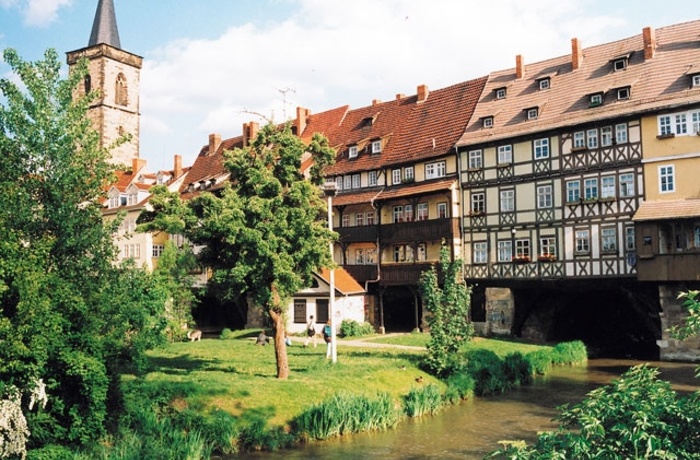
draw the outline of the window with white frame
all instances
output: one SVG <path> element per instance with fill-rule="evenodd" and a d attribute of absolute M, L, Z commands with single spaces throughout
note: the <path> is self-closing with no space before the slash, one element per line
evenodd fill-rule
<path fill-rule="evenodd" d="M 428 220 L 429 216 L 429 212 L 428 205 L 427 203 L 418 203 L 416 211 L 416 220 L 421 221 Z"/>
<path fill-rule="evenodd" d="M 573 138 L 573 147 L 577 149 L 585 148 L 586 144 L 585 141 L 585 132 L 581 131 L 577 132 L 575 132 Z"/>
<path fill-rule="evenodd" d="M 358 147 L 355 145 L 349 147 L 348 154 L 349 158 L 356 158 L 358 155 Z"/>
<path fill-rule="evenodd" d="M 419 243 L 416 248 L 416 261 L 421 262 L 427 261 L 427 247 L 426 243 Z"/>
<path fill-rule="evenodd" d="M 355 250 L 355 264 L 359 265 L 363 265 L 366 264 L 365 252 L 365 248 L 359 248 Z"/>
<path fill-rule="evenodd" d="M 541 237 L 540 240 L 539 254 L 545 256 L 556 256 L 556 238 L 552 236 L 548 236 L 544 237 Z"/>
<path fill-rule="evenodd" d="M 499 165 L 509 164 L 513 164 L 512 145 L 503 145 L 498 147 L 497 152 L 498 158 L 497 156 L 497 161 Z"/>
<path fill-rule="evenodd" d="M 515 242 L 515 256 L 518 258 L 528 258 L 531 256 L 530 243 L 530 239 L 517 239 Z"/>
<path fill-rule="evenodd" d="M 498 262 L 511 262 L 513 253 L 512 248 L 512 240 L 502 240 L 498 242 Z"/>
<path fill-rule="evenodd" d="M 507 93 L 507 89 L 505 88 L 498 88 L 495 90 L 496 98 L 497 99 L 503 99 L 506 97 Z"/>
<path fill-rule="evenodd" d="M 392 216 L 393 214 L 393 223 L 398 223 L 403 221 L 403 206 L 394 206 Z"/>
<path fill-rule="evenodd" d="M 341 176 L 337 176 L 335 179 L 337 189 L 339 190 L 343 190 L 343 177 Z"/>
<path fill-rule="evenodd" d="M 670 114 L 659 115 L 657 118 L 659 136 L 671 136 L 696 135 L 700 130 L 700 110 L 694 109 L 695 110 L 681 112 Z"/>
<path fill-rule="evenodd" d="M 605 126 L 600 129 L 600 142 L 602 147 L 611 146 L 613 143 L 613 133 L 612 126 Z"/>
<path fill-rule="evenodd" d="M 380 153 L 382 150 L 382 144 L 381 140 L 374 140 L 376 141 L 372 141 L 371 147 L 373 155 L 375 153 Z"/>
<path fill-rule="evenodd" d="M 109 208 L 116 208 L 120 206 L 120 199 L 119 195 L 114 195 L 109 198 Z"/>
<path fill-rule="evenodd" d="M 677 135 L 684 135 L 688 133 L 687 118 L 687 114 L 683 113 L 674 115 L 675 133 Z"/>
<path fill-rule="evenodd" d="M 601 230 L 601 248 L 602 252 L 609 253 L 617 251 L 616 232 L 616 227 L 602 227 Z"/>
<path fill-rule="evenodd" d="M 361 175 L 359 174 L 353 174 L 352 177 L 352 188 L 360 188 L 361 186 Z"/>
<path fill-rule="evenodd" d="M 544 209 L 551 208 L 553 204 L 553 189 L 552 185 L 542 185 L 537 187 L 537 209 Z"/>
<path fill-rule="evenodd" d="M 625 229 L 625 249 L 629 251 L 635 250 L 636 246 L 635 234 L 635 230 L 633 226 L 626 226 Z"/>
<path fill-rule="evenodd" d="M 691 119 L 691 134 L 697 135 L 700 131 L 700 111 L 693 111 L 690 113 Z"/>
<path fill-rule="evenodd" d="M 468 168 L 474 170 L 483 168 L 483 155 L 482 150 L 473 150 L 468 152 Z"/>
<path fill-rule="evenodd" d="M 674 165 L 663 165 L 658 167 L 659 179 L 659 189 L 660 193 L 669 193 L 675 191 L 675 180 Z"/>
<path fill-rule="evenodd" d="M 696 87 L 700 86 L 700 74 L 696 74 L 691 76 L 691 85 L 692 87 Z"/>
<path fill-rule="evenodd" d="M 364 226 L 364 219 L 365 215 L 363 212 L 359 212 L 355 214 L 355 226 Z"/>
<path fill-rule="evenodd" d="M 399 169 L 395 169 L 393 170 L 392 171 L 392 184 L 396 185 L 401 183 L 401 170 Z"/>
<path fill-rule="evenodd" d="M 124 258 L 133 258 L 137 259 L 140 258 L 140 253 L 141 245 L 139 244 L 125 244 L 124 246 L 123 255 L 124 253 Z"/>
<path fill-rule="evenodd" d="M 527 119 L 530 120 L 534 120 L 538 118 L 538 108 L 529 108 L 531 109 L 527 109 Z"/>
<path fill-rule="evenodd" d="M 437 211 L 437 215 L 439 219 L 441 219 L 449 217 L 447 203 L 445 202 L 440 202 L 442 203 L 437 203 L 436 207 Z"/>
<path fill-rule="evenodd" d="M 397 263 L 406 261 L 406 246 L 404 245 L 394 245 L 393 248 L 393 261 Z"/>
<path fill-rule="evenodd" d="M 425 165 L 426 171 L 426 179 L 432 179 L 446 176 L 446 164 L 444 160 L 439 162 L 429 163 Z"/>
<path fill-rule="evenodd" d="M 485 193 L 481 192 L 471 193 L 471 212 L 478 214 L 485 212 Z"/>
<path fill-rule="evenodd" d="M 413 245 L 409 244 L 405 245 L 405 262 L 414 262 L 414 249 Z"/>
<path fill-rule="evenodd" d="M 348 214 L 344 214 L 342 217 L 341 223 L 342 227 L 349 227 L 350 225 L 350 215 Z"/>
<path fill-rule="evenodd" d="M 540 90 L 543 90 L 551 88 L 550 87 L 551 82 L 549 77 L 545 78 L 543 78 L 538 81 L 538 85 Z"/>
<path fill-rule="evenodd" d="M 506 190 L 500 190 L 500 212 L 514 212 L 515 206 L 514 189 L 510 189 Z"/>
<path fill-rule="evenodd" d="M 489 128 L 493 127 L 494 123 L 494 117 L 492 116 L 482 117 L 482 127 L 485 128 Z"/>
<path fill-rule="evenodd" d="M 374 249 L 366 249 L 365 252 L 365 263 L 368 264 L 376 264 L 377 260 L 376 255 L 376 250 Z"/>
<path fill-rule="evenodd" d="M 613 69 L 614 71 L 618 71 L 626 69 L 627 65 L 627 58 L 622 58 L 613 61 Z"/>
<path fill-rule="evenodd" d="M 486 264 L 488 260 L 488 246 L 487 242 L 476 242 L 472 244 L 473 250 L 472 258 L 474 264 Z"/>
<path fill-rule="evenodd" d="M 593 107 L 601 105 L 603 102 L 603 94 L 601 93 L 597 93 L 590 95 L 589 104 L 589 105 Z"/>
<path fill-rule="evenodd" d="M 589 178 L 584 180 L 584 200 L 591 200 L 599 197 L 598 190 L 598 182 L 597 178 Z"/>
<path fill-rule="evenodd" d="M 581 254 L 590 253 L 590 234 L 589 230 L 575 230 L 575 252 Z"/>
<path fill-rule="evenodd" d="M 161 244 L 154 244 L 152 247 L 152 257 L 155 258 L 159 258 L 162 254 L 164 250 L 165 246 Z"/>
<path fill-rule="evenodd" d="M 673 128 L 671 122 L 671 115 L 663 115 L 658 117 L 659 135 L 661 136 L 665 136 L 673 134 Z"/>
<path fill-rule="evenodd" d="M 620 174 L 619 181 L 619 193 L 620 197 L 631 197 L 635 195 L 634 177 L 634 173 L 626 173 Z"/>
<path fill-rule="evenodd" d="M 602 176 L 601 179 L 601 191 L 600 198 L 615 198 L 615 191 L 616 187 L 615 180 L 615 176 Z"/>
<path fill-rule="evenodd" d="M 580 201 L 581 196 L 580 181 L 576 180 L 572 181 L 566 181 L 566 199 L 567 203 L 576 203 Z"/>
<path fill-rule="evenodd" d="M 534 142 L 534 153 L 535 159 L 543 159 L 549 157 L 549 138 L 543 138 L 541 139 L 536 139 Z"/>
<path fill-rule="evenodd" d="M 587 130 L 587 147 L 590 149 L 594 149 L 598 147 L 598 134 L 597 129 L 591 129 Z"/>
<path fill-rule="evenodd" d="M 617 144 L 628 143 L 628 128 L 626 123 L 615 124 L 615 141 Z"/>
<path fill-rule="evenodd" d="M 406 222 L 412 222 L 413 220 L 413 206 L 409 204 L 405 205 L 404 206 L 404 218 Z"/>
<path fill-rule="evenodd" d="M 349 175 L 347 175 L 343 177 L 344 184 L 343 182 L 343 189 L 348 190 L 352 188 L 352 177 Z"/>
<path fill-rule="evenodd" d="M 128 205 L 131 206 L 136 205 L 138 202 L 138 197 L 137 193 L 131 193 L 127 195 Z"/>
<path fill-rule="evenodd" d="M 371 187 L 376 186 L 377 184 L 377 172 L 375 171 L 369 171 L 368 174 L 368 186 Z"/>
<path fill-rule="evenodd" d="M 415 180 L 414 179 L 414 168 L 413 166 L 409 166 L 404 169 L 404 180 L 409 181 Z"/>
<path fill-rule="evenodd" d="M 630 88 L 628 87 L 623 87 L 625 88 L 621 88 L 617 89 L 617 99 L 620 100 L 626 100 L 630 98 Z"/>
<path fill-rule="evenodd" d="M 367 211 L 366 214 L 366 225 L 375 225 L 375 212 L 373 211 Z"/>

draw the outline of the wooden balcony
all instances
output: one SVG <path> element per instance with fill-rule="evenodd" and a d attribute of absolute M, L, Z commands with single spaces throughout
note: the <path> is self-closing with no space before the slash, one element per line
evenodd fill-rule
<path fill-rule="evenodd" d="M 340 236 L 339 242 L 344 243 L 371 242 L 376 242 L 378 235 L 378 226 L 374 225 L 368 226 L 347 227 L 333 228 Z"/>
<path fill-rule="evenodd" d="M 380 244 L 388 244 L 401 242 L 422 241 L 438 241 L 443 238 L 450 239 L 456 236 L 460 236 L 459 219 L 455 218 L 447 218 L 443 219 L 437 219 L 399 223 L 383 225 L 379 227 Z"/>
<path fill-rule="evenodd" d="M 645 255 L 638 255 L 637 266 L 637 279 L 640 281 L 700 281 L 700 252 L 688 252 L 684 253 Z"/>
<path fill-rule="evenodd" d="M 385 286 L 398 285 L 417 285 L 421 274 L 432 267 L 433 263 L 417 263 L 415 264 L 383 264 L 381 267 L 381 277 L 380 284 Z"/>
<path fill-rule="evenodd" d="M 342 267 L 359 283 L 364 287 L 365 282 L 375 280 L 377 277 L 377 265 L 343 265 Z"/>

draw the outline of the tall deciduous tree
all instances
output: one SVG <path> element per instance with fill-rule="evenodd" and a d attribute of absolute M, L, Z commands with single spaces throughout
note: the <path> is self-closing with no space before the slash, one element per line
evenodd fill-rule
<path fill-rule="evenodd" d="M 449 372 L 454 359 L 463 342 L 471 338 L 473 331 L 469 318 L 470 290 L 465 283 L 461 275 L 461 261 L 450 261 L 448 248 L 444 243 L 441 249 L 439 269 L 435 267 L 423 273 L 419 283 L 422 295 L 423 307 L 429 313 L 427 320 L 430 330 L 430 339 L 427 346 L 428 354 L 425 360 L 425 364 L 430 371 L 437 375 L 443 375 Z M 439 282 L 442 277 L 442 286 Z"/>
<path fill-rule="evenodd" d="M 175 196 L 161 188 L 152 198 L 153 212 L 142 216 L 144 230 L 162 229 L 174 233 L 181 232 L 194 243 L 205 246 L 198 256 L 203 264 L 214 269 L 210 284 L 229 298 L 235 298 L 246 293 L 270 315 L 274 329 L 278 378 L 288 378 L 289 370 L 285 342 L 285 312 L 287 303 L 296 292 L 310 284 L 313 271 L 332 264 L 328 248 L 333 235 L 322 220 L 325 207 L 319 188 L 324 167 L 332 162 L 335 154 L 323 136 L 315 135 L 308 146 L 295 136 L 288 125 L 280 126 L 267 124 L 250 145 L 226 153 L 226 166 L 231 172 L 231 181 L 217 195 L 205 192 L 188 202 L 185 209 Z M 307 178 L 301 172 L 302 158 L 310 154 L 314 165 Z"/>
<path fill-rule="evenodd" d="M 147 273 L 114 267 L 115 248 L 112 241 L 113 228 L 103 225 L 100 204 L 106 186 L 113 178 L 113 169 L 107 161 L 109 151 L 100 147 L 99 138 L 86 115 L 91 95 L 74 100 L 74 90 L 86 74 L 87 66 L 85 62 L 65 80 L 60 75 L 61 64 L 55 51 L 47 50 L 43 60 L 33 63 L 24 61 L 12 50 L 6 50 L 3 55 L 16 77 L 0 79 L 0 384 L 26 389 L 41 379 L 47 384 L 48 403 L 45 412 L 28 419 L 32 443 L 57 442 L 89 442 L 103 434 L 110 401 L 118 401 L 116 381 L 121 368 L 139 359 L 141 353 L 159 340 L 157 314 L 164 304 Z"/>

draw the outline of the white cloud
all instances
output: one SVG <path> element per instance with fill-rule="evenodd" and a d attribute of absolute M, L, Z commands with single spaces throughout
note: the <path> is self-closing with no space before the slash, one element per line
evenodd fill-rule
<path fill-rule="evenodd" d="M 304 106 L 318 113 L 347 103 L 356 108 L 371 104 L 372 99 L 390 100 L 398 93 L 415 94 L 417 85 L 424 84 L 436 89 L 486 75 L 491 71 L 514 67 L 516 54 L 522 54 L 527 63 L 570 53 L 570 39 L 576 35 L 585 47 L 604 42 L 621 20 L 589 14 L 591 0 L 528 0 L 491 0 L 484 2 L 457 0 L 357 0 L 350 2 L 319 0 L 299 0 L 297 12 L 284 22 L 246 25 L 231 28 L 214 40 L 183 39 L 146 54 L 142 74 L 141 111 L 150 121 L 142 127 L 142 155 L 148 156 L 149 141 L 180 152 L 190 164 L 210 132 L 220 132 L 224 138 L 240 135 L 243 122 L 259 119 L 250 111 L 280 120 L 294 116 L 296 106 Z M 187 130 L 188 144 L 176 136 Z M 169 126 L 168 139 L 157 138 Z M 187 126 L 175 126 L 186 121 Z"/>
<path fill-rule="evenodd" d="M 44 27 L 57 19 L 57 15 L 58 9 L 64 6 L 70 6 L 73 0 L 0 0 L 0 6 L 7 8 L 14 7 L 21 9 L 24 19 L 24 23 L 30 26 Z"/>

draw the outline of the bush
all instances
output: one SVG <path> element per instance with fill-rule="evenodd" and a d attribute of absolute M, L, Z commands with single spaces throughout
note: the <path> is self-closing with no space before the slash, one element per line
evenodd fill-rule
<path fill-rule="evenodd" d="M 443 399 L 440 390 L 437 385 L 429 384 L 429 385 L 411 388 L 408 394 L 403 397 L 405 414 L 411 417 L 418 417 L 427 414 L 434 414 L 438 412 L 443 405 Z"/>
<path fill-rule="evenodd" d="M 573 364 L 585 362 L 587 358 L 587 350 L 584 343 L 580 341 L 574 341 L 570 342 L 563 342 L 556 345 L 552 351 L 552 363 L 556 365 Z"/>
<path fill-rule="evenodd" d="M 551 352 L 548 350 L 539 350 L 527 353 L 526 357 L 532 367 L 532 370 L 539 375 L 545 375 L 550 369 L 552 365 L 552 361 Z"/>
<path fill-rule="evenodd" d="M 236 338 L 236 334 L 228 328 L 224 328 L 220 334 L 220 339 L 227 340 Z"/>
<path fill-rule="evenodd" d="M 475 386 L 474 391 L 476 395 L 481 396 L 500 394 L 506 391 L 508 385 L 501 359 L 493 351 L 482 349 L 476 349 L 467 353 L 467 369 L 469 373 L 475 381 Z"/>
<path fill-rule="evenodd" d="M 504 373 L 509 384 L 514 385 L 528 385 L 532 383 L 533 379 L 533 369 L 532 365 L 526 357 L 521 352 L 515 352 L 509 354 L 504 357 L 503 364 Z"/>
<path fill-rule="evenodd" d="M 344 337 L 353 337 L 369 335 L 375 333 L 374 329 L 372 325 L 366 322 L 360 323 L 354 320 L 346 319 L 342 321 L 340 328 L 340 335 Z"/>
<path fill-rule="evenodd" d="M 444 397 L 447 402 L 454 404 L 461 400 L 466 399 L 472 396 L 474 392 L 475 384 L 474 380 L 471 375 L 465 372 L 455 373 L 449 376 L 446 380 L 447 388 Z"/>

